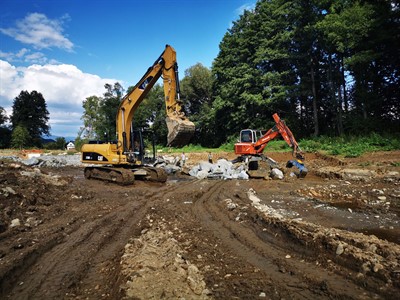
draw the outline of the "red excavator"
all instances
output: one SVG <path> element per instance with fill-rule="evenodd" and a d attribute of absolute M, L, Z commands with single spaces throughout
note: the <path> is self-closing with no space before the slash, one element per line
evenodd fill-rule
<path fill-rule="evenodd" d="M 267 161 L 272 166 L 276 165 L 276 162 L 270 158 L 264 156 L 263 151 L 269 142 L 280 135 L 293 150 L 293 155 L 294 159 L 287 162 L 286 167 L 290 168 L 294 166 L 300 171 L 296 175 L 299 177 L 304 178 L 308 171 L 304 164 L 305 157 L 303 152 L 300 148 L 290 129 L 287 126 L 283 120 L 282 121 L 276 112 L 273 116 L 273 118 L 276 124 L 264 134 L 259 130 L 245 129 L 240 132 L 240 141 L 235 144 L 235 154 L 240 156 L 236 161 L 244 161 L 247 163 L 250 170 L 257 170 L 259 161 Z"/>

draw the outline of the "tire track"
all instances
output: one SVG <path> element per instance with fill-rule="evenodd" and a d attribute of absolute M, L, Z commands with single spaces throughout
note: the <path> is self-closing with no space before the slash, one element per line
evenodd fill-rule
<path fill-rule="evenodd" d="M 75 227 L 66 237 L 61 239 L 59 234 L 57 243 L 51 240 L 43 247 L 30 254 L 34 259 L 10 273 L 4 284 L 9 289 L 3 291 L 5 298 L 12 299 L 49 299 L 72 298 L 78 295 L 99 298 L 113 298 L 118 295 L 111 295 L 110 291 L 120 292 L 116 287 L 118 279 L 118 270 L 116 270 L 122 250 L 130 237 L 140 234 L 141 229 L 137 225 L 144 218 L 148 210 L 157 198 L 162 196 L 165 192 L 175 187 L 161 187 L 161 189 L 144 195 L 134 201 L 126 200 L 127 202 L 99 218 L 83 223 L 80 227 L 77 223 Z"/>
<path fill-rule="evenodd" d="M 303 299 L 311 299 L 323 296 L 330 297 L 334 296 L 341 298 L 353 297 L 356 291 L 365 292 L 352 282 L 338 275 L 319 268 L 312 264 L 293 258 L 289 259 L 285 259 L 289 248 L 289 253 L 293 253 L 290 237 L 286 237 L 287 247 L 282 247 L 282 241 L 274 242 L 273 238 L 267 239 L 271 242 L 266 242 L 265 234 L 260 227 L 254 225 L 250 226 L 242 222 L 240 223 L 230 219 L 227 213 L 227 209 L 223 209 L 217 204 L 223 200 L 225 191 L 229 191 L 230 182 L 217 182 L 196 201 L 193 210 L 193 215 L 196 216 L 201 226 L 214 235 L 225 247 L 250 264 L 264 272 L 278 289 L 282 295 L 290 295 L 290 298 Z M 304 253 L 310 253 L 309 249 L 298 248 L 295 254 L 300 256 Z M 269 229 L 280 234 L 279 228 L 275 228 L 273 224 Z M 282 263 L 291 275 L 290 277 L 287 272 L 282 272 Z M 314 274 L 312 278 L 307 274 Z M 376 296 L 374 293 L 368 296 Z M 247 200 L 246 206 L 250 203 Z M 318 279 L 315 278 L 317 273 Z"/>

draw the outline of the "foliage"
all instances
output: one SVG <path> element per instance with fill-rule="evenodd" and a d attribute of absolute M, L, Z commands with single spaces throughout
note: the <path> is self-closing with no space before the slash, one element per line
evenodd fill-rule
<path fill-rule="evenodd" d="M 75 139 L 74 143 L 76 151 L 81 151 L 81 149 L 82 145 L 87 144 L 89 141 L 90 140 L 86 138 L 82 138 L 79 136 Z"/>
<path fill-rule="evenodd" d="M 210 104 L 212 120 L 207 124 L 214 127 L 215 139 L 218 144 L 226 142 L 229 137 L 238 133 L 242 128 L 266 128 L 273 113 L 278 112 L 291 128 L 295 128 L 301 137 L 313 135 L 347 135 L 357 133 L 362 129 L 366 130 L 399 132 L 400 124 L 400 93 L 399 88 L 400 48 L 395 46 L 400 29 L 398 22 L 400 11 L 399 5 L 389 1 L 277 0 L 259 0 L 253 11 L 245 11 L 226 33 L 221 41 L 219 53 L 215 60 L 212 68 L 213 82 L 213 99 Z"/>
<path fill-rule="evenodd" d="M 8 118 L 6 114 L 6 112 L 3 107 L 0 107 L 0 148 L 4 148 L 2 149 L 9 147 L 11 142 L 11 130 L 5 126 L 3 125 L 7 122 Z"/>
<path fill-rule="evenodd" d="M 319 151 L 324 151 L 331 155 L 340 155 L 346 157 L 357 157 L 367 152 L 400 150 L 400 139 L 398 136 L 384 135 L 372 133 L 366 136 L 351 136 L 333 137 L 323 136 L 315 138 L 303 140 L 300 143 L 302 149 L 308 152 Z"/>
<path fill-rule="evenodd" d="M 308 138 L 300 140 L 299 143 L 300 147 L 307 153 L 318 151 L 324 152 L 330 155 L 339 155 L 345 157 L 357 157 L 365 153 L 379 151 L 391 151 L 400 150 L 400 139 L 398 136 L 388 135 L 383 135 L 375 133 L 372 133 L 367 136 L 350 136 L 334 137 L 324 136 Z M 191 144 L 179 149 L 175 148 L 161 148 L 163 152 L 178 153 L 183 151 L 188 153 L 193 152 L 220 152 L 218 151 L 230 152 L 234 152 L 234 144 L 238 141 L 232 137 L 228 141 L 217 148 L 209 148 Z M 265 153 L 274 152 L 291 152 L 292 150 L 284 140 L 272 140 L 267 146 L 264 151 Z"/>
<path fill-rule="evenodd" d="M 185 70 L 185 77 L 182 79 L 181 84 L 182 99 L 184 100 L 184 108 L 191 121 L 194 122 L 197 129 L 194 136 L 191 141 L 194 143 L 200 143 L 204 146 L 214 146 L 215 144 L 213 137 L 215 136 L 215 132 L 213 129 L 213 116 L 211 111 L 212 97 L 212 75 L 211 70 L 199 63 Z"/>
<path fill-rule="evenodd" d="M 2 149 L 10 147 L 11 143 L 11 135 L 12 131 L 8 128 L 4 127 L 0 127 L 0 149 Z"/>
<path fill-rule="evenodd" d="M 81 118 L 83 120 L 84 126 L 79 134 L 81 136 L 85 139 L 91 140 L 95 139 L 100 140 L 113 140 L 116 136 L 116 118 L 117 110 L 122 99 L 123 89 L 121 85 L 117 82 L 113 86 L 109 84 L 105 84 L 106 91 L 102 97 L 94 96 L 87 97 L 83 102 L 82 107 L 83 105 L 84 112 Z"/>
<path fill-rule="evenodd" d="M 167 128 L 165 120 L 166 116 L 166 112 L 164 96 L 164 90 L 162 86 L 156 83 L 148 93 L 136 111 L 132 122 L 133 128 L 138 129 L 142 129 L 148 131 L 147 138 L 151 140 L 150 134 L 154 134 L 154 138 L 157 144 L 165 146 L 167 141 Z"/>
<path fill-rule="evenodd" d="M 0 106 L 0 126 L 2 126 L 8 119 L 7 114 L 6 116 L 6 112 L 3 107 Z"/>
<path fill-rule="evenodd" d="M 45 150 L 46 149 L 53 150 L 65 150 L 66 141 L 64 137 L 58 137 L 55 142 L 51 142 L 44 145 Z"/>
<path fill-rule="evenodd" d="M 30 134 L 27 128 L 22 125 L 17 125 L 12 132 L 12 136 L 11 145 L 12 148 L 17 148 L 21 149 L 25 147 L 30 146 L 30 142 L 31 138 Z"/>
<path fill-rule="evenodd" d="M 10 120 L 14 131 L 19 125 L 27 130 L 29 135 L 24 142 L 24 146 L 41 146 L 41 136 L 44 134 L 49 134 L 50 127 L 48 124 L 49 114 L 45 100 L 42 95 L 36 91 L 29 92 L 25 91 L 21 91 L 19 95 L 14 100 Z M 17 131 L 21 134 L 21 128 Z"/>

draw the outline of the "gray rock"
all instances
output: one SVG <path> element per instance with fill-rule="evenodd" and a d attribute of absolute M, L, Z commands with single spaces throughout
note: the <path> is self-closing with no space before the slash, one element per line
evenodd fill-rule
<path fill-rule="evenodd" d="M 344 248 L 342 244 L 343 243 L 339 243 L 336 250 L 336 255 L 340 255 L 344 252 Z"/>
<path fill-rule="evenodd" d="M 10 187 L 4 187 L 3 189 L 2 187 L 2 192 L 6 197 L 11 194 L 14 195 L 16 194 L 15 190 Z"/>
<path fill-rule="evenodd" d="M 175 165 L 166 165 L 162 168 L 166 171 L 167 174 L 174 174 L 180 170 L 181 168 Z"/>
<path fill-rule="evenodd" d="M 11 222 L 10 227 L 16 227 L 21 225 L 21 223 L 19 219 L 17 217 L 15 220 L 14 218 Z"/>
<path fill-rule="evenodd" d="M 249 179 L 249 175 L 243 170 L 241 170 L 237 176 L 237 179 L 247 180 Z"/>
<path fill-rule="evenodd" d="M 204 179 L 208 177 L 209 173 L 207 170 L 200 170 L 199 172 L 198 170 L 196 177 L 199 179 Z"/>
<path fill-rule="evenodd" d="M 38 158 L 34 157 L 31 158 L 26 160 L 21 161 L 23 162 L 22 163 L 28 166 L 34 166 L 39 164 L 40 162 L 40 160 Z"/>
<path fill-rule="evenodd" d="M 271 178 L 276 179 L 280 179 L 280 180 L 284 178 L 284 175 L 282 171 L 276 168 L 273 168 L 271 171 Z"/>

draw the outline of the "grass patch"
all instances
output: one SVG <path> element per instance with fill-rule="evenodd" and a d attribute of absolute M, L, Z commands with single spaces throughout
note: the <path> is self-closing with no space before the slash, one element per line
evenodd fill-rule
<path fill-rule="evenodd" d="M 395 136 L 385 136 L 374 133 L 369 134 L 371 135 L 359 137 L 355 136 L 329 137 L 324 136 L 316 138 L 301 140 L 300 143 L 302 149 L 308 152 L 321 151 L 325 152 L 330 155 L 338 155 L 346 157 L 357 157 L 367 152 L 382 151 L 391 151 L 400 149 L 400 138 Z"/>
<path fill-rule="evenodd" d="M 323 152 L 329 155 L 348 157 L 357 157 L 367 152 L 400 150 L 400 137 L 385 135 L 381 135 L 374 133 L 372 133 L 366 136 L 350 136 L 334 137 L 322 136 L 315 138 L 302 139 L 299 142 L 300 147 L 307 152 Z M 157 150 L 162 149 L 163 152 L 168 153 L 181 153 L 183 150 L 185 153 L 198 152 L 212 152 L 212 153 L 221 151 L 230 152 L 234 152 L 234 145 L 237 141 L 233 138 L 218 148 L 205 148 L 198 145 L 189 145 L 182 148 L 178 148 L 158 147 Z M 289 152 L 293 150 L 288 146 L 284 140 L 279 139 L 279 140 L 270 141 L 264 151 L 275 152 Z"/>

